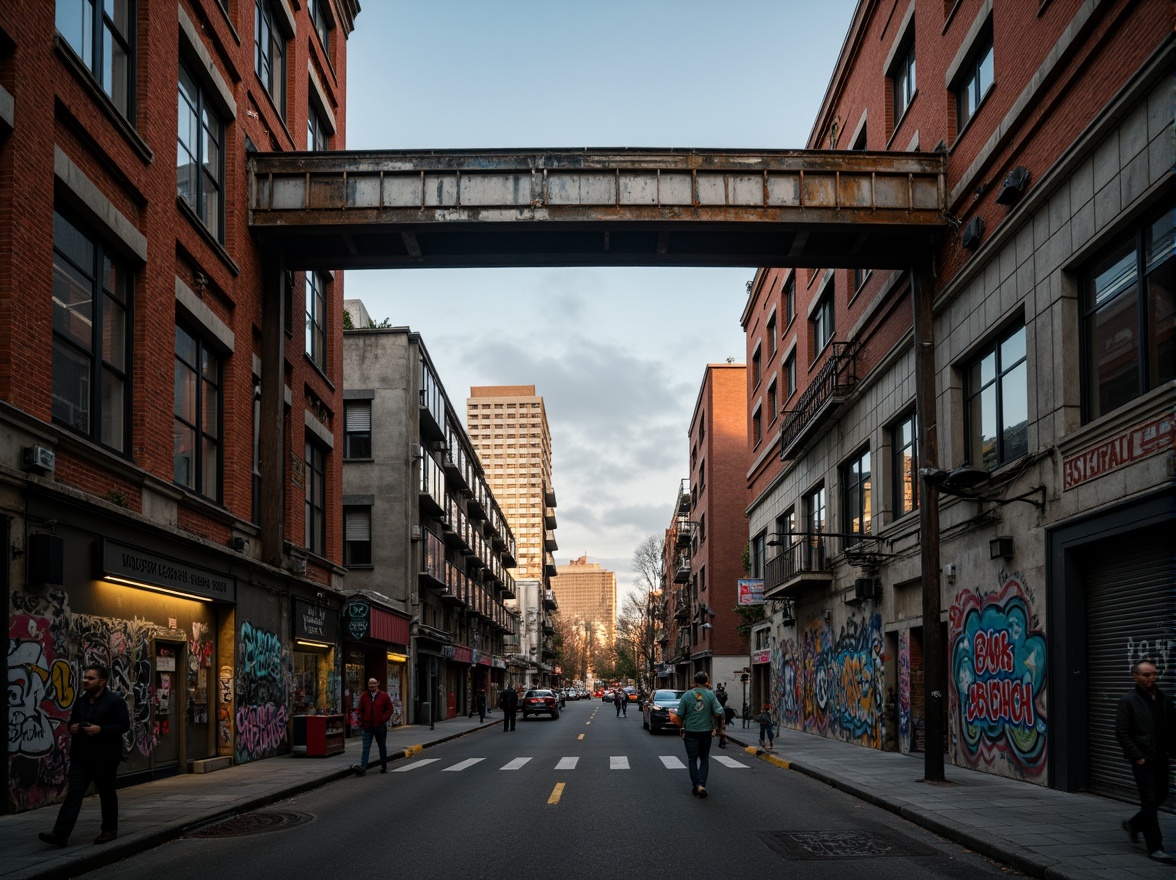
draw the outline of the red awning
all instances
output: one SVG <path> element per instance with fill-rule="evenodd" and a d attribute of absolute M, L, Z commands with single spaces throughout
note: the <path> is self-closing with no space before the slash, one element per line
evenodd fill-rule
<path fill-rule="evenodd" d="M 468 664 L 472 663 L 472 648 L 461 645 L 454 645 L 454 655 L 453 659 L 455 662 Z"/>
<path fill-rule="evenodd" d="M 410 640 L 410 622 L 408 618 L 372 606 L 371 610 L 369 638 L 407 646 Z"/>

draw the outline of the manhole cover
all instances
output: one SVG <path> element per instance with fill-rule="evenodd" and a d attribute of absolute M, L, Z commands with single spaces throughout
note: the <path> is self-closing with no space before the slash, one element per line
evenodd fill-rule
<path fill-rule="evenodd" d="M 189 838 L 211 838 L 245 836 L 287 829 L 312 822 L 314 818 L 311 814 L 289 811 L 258 811 L 240 815 L 197 830 L 186 835 Z"/>
<path fill-rule="evenodd" d="M 934 854 L 934 850 L 915 840 L 893 832 L 853 831 L 786 831 L 782 832 L 760 832 L 761 840 L 774 852 L 784 858 L 794 860 L 869 858 L 895 856 L 920 856 Z"/>

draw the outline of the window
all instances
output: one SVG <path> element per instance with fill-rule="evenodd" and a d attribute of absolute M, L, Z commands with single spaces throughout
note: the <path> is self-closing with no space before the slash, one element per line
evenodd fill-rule
<path fill-rule="evenodd" d="M 1028 448 L 1026 334 L 1023 324 L 1002 336 L 974 361 L 967 371 L 967 420 L 968 460 L 972 464 L 989 470 L 1025 454 Z"/>
<path fill-rule="evenodd" d="M 221 469 L 221 366 L 219 356 L 199 337 L 177 323 L 175 331 L 173 480 L 177 483 L 214 501 L 220 501 Z"/>
<path fill-rule="evenodd" d="M 918 493 L 919 489 L 916 417 L 913 413 L 895 425 L 892 431 L 894 504 L 895 516 L 899 517 L 915 510 L 919 505 Z"/>
<path fill-rule="evenodd" d="M 179 103 L 177 166 L 177 192 L 203 222 L 216 240 L 223 241 L 223 220 L 222 189 L 224 177 L 223 152 L 224 126 L 220 118 L 209 104 L 207 95 L 182 63 L 179 72 Z"/>
<path fill-rule="evenodd" d="M 305 548 L 312 553 L 321 556 L 325 554 L 326 523 L 325 515 L 326 505 L 325 462 L 326 456 L 322 448 L 308 439 L 305 445 L 305 486 L 306 490 L 305 503 Z"/>
<path fill-rule="evenodd" d="M 319 272 L 311 271 L 306 273 L 306 291 L 305 298 L 306 320 L 306 353 L 319 369 L 326 370 L 326 329 L 325 322 L 326 308 L 325 303 L 326 277 Z"/>
<path fill-rule="evenodd" d="M 312 101 L 308 105 L 307 128 L 307 150 L 314 151 L 323 151 L 329 148 L 329 137 L 330 133 L 322 114 Z"/>
<path fill-rule="evenodd" d="M 371 401 L 349 401 L 344 403 L 344 459 L 372 459 L 371 424 Z"/>
<path fill-rule="evenodd" d="M 852 287 L 850 294 L 851 299 L 862 287 L 871 274 L 871 269 L 861 268 L 853 268 L 851 277 Z"/>
<path fill-rule="evenodd" d="M 261 389 L 260 380 L 254 376 L 253 393 L 253 448 L 252 471 L 252 512 L 251 521 L 255 524 L 260 524 L 261 475 L 260 470 Z"/>
<path fill-rule="evenodd" d="M 891 73 L 893 87 L 893 114 L 896 127 L 913 99 L 916 89 L 915 45 L 912 38 L 907 46 L 899 52 L 897 62 Z"/>
<path fill-rule="evenodd" d="M 768 388 L 767 399 L 767 407 L 769 414 L 769 425 L 773 423 L 779 414 L 779 404 L 777 392 L 777 382 L 774 376 Z"/>
<path fill-rule="evenodd" d="M 823 486 L 815 489 L 804 498 L 804 533 L 803 544 L 804 548 L 800 562 L 806 570 L 818 570 L 824 568 L 826 554 L 823 534 L 826 530 L 826 499 L 825 490 Z"/>
<path fill-rule="evenodd" d="M 1146 392 L 1176 378 L 1176 270 L 1173 208 L 1167 207 L 1158 216 L 1152 215 L 1126 235 L 1082 272 L 1083 300 L 1083 335 L 1086 413 L 1088 421 L 1111 411 Z"/>
<path fill-rule="evenodd" d="M 752 414 L 752 436 L 753 448 L 759 445 L 762 439 L 762 412 L 761 408 L 757 407 Z"/>
<path fill-rule="evenodd" d="M 698 531 L 698 539 L 700 543 L 704 543 L 706 539 L 706 519 L 705 514 L 701 514 L 699 518 Z"/>
<path fill-rule="evenodd" d="M 797 385 L 795 352 L 791 352 L 787 357 L 784 364 L 785 382 L 786 393 L 785 400 L 790 399 L 795 392 Z"/>
<path fill-rule="evenodd" d="M 785 311 L 785 326 L 789 326 L 792 322 L 795 316 L 796 282 L 795 270 L 789 277 L 785 284 L 782 294 Z"/>
<path fill-rule="evenodd" d="M 979 44 L 974 57 L 965 67 L 962 73 L 962 79 L 956 91 L 957 131 L 962 131 L 974 114 L 994 82 L 993 40 L 990 28 Z"/>
<path fill-rule="evenodd" d="M 832 292 L 832 285 L 830 285 L 818 302 L 810 320 L 811 321 L 814 347 L 814 353 L 819 354 L 833 338 L 835 333 L 834 312 L 834 306 Z"/>
<path fill-rule="evenodd" d="M 344 565 L 348 567 L 368 566 L 372 565 L 371 514 L 371 507 L 345 507 L 343 512 L 344 524 Z"/>
<path fill-rule="evenodd" d="M 777 323 L 774 311 L 768 319 L 766 331 L 767 332 L 768 354 L 769 360 L 775 355 L 777 348 Z"/>
<path fill-rule="evenodd" d="M 286 40 L 280 29 L 269 0 L 256 0 L 254 37 L 255 71 L 272 100 L 280 115 L 285 116 L 285 60 Z"/>
<path fill-rule="evenodd" d="M 325 8 L 327 4 L 326 0 L 308 0 L 308 12 L 313 28 L 317 35 L 325 56 L 330 59 L 330 46 L 329 41 L 330 23 L 327 18 Z"/>
<path fill-rule="evenodd" d="M 795 508 L 791 508 L 783 514 L 777 517 L 775 522 L 776 540 L 778 546 L 786 547 L 790 545 L 792 536 L 796 533 L 797 529 Z"/>
<path fill-rule="evenodd" d="M 706 488 L 706 476 L 705 459 L 700 463 L 699 468 L 698 484 L 700 492 Z"/>
<path fill-rule="evenodd" d="M 749 575 L 753 578 L 762 578 L 764 574 L 765 548 L 766 536 L 761 532 L 752 538 L 749 549 Z"/>
<path fill-rule="evenodd" d="M 133 0 L 106 0 L 100 4 L 95 0 L 56 0 L 56 28 L 92 74 L 121 113 L 128 118 L 132 117 L 133 61 L 132 43 L 135 17 Z"/>
<path fill-rule="evenodd" d="M 127 267 L 105 250 L 102 241 L 91 237 L 55 211 L 54 218 L 53 283 L 53 356 L 52 411 L 54 420 L 118 452 L 126 452 L 130 401 L 128 368 L 130 363 L 128 328 L 132 278 Z"/>
<path fill-rule="evenodd" d="M 757 387 L 762 379 L 761 347 L 758 342 L 752 355 L 752 388 Z"/>
<path fill-rule="evenodd" d="M 871 457 L 868 449 L 862 452 L 854 459 L 844 466 L 842 474 L 843 492 L 843 514 L 847 532 L 856 535 L 868 535 L 871 530 Z"/>

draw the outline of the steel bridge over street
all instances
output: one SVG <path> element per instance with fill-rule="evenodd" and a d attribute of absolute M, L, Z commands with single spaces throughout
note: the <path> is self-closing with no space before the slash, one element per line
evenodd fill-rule
<path fill-rule="evenodd" d="M 368 151 L 256 154 L 250 157 L 250 224 L 259 241 L 280 253 L 287 269 L 419 268 L 515 266 L 765 266 L 907 268 L 945 226 L 945 158 L 942 154 L 845 151 L 602 150 Z"/>

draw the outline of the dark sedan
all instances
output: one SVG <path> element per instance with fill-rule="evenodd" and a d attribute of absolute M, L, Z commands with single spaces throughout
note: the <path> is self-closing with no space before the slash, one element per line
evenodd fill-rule
<path fill-rule="evenodd" d="M 643 719 L 643 727 L 647 728 L 654 735 L 664 728 L 672 726 L 669 715 L 671 709 L 676 710 L 685 691 L 660 689 L 654 691 L 644 702 L 642 707 Z"/>
<path fill-rule="evenodd" d="M 533 689 L 525 692 L 519 707 L 524 720 L 531 714 L 549 714 L 552 719 L 558 719 L 560 710 L 559 700 L 555 693 L 548 689 Z"/>

